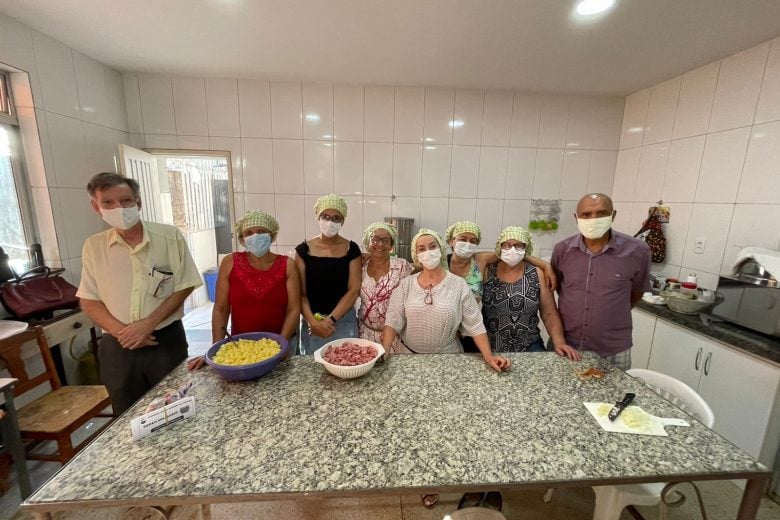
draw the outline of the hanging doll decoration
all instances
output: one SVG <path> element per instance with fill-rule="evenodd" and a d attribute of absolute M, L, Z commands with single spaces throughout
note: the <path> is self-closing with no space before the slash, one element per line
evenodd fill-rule
<path fill-rule="evenodd" d="M 664 236 L 662 224 L 669 221 L 669 208 L 662 206 L 659 200 L 659 205 L 649 208 L 648 217 L 644 222 L 640 230 L 634 236 L 639 239 L 645 241 L 648 245 L 651 251 L 651 260 L 654 264 L 663 262 L 665 258 L 666 240 Z"/>

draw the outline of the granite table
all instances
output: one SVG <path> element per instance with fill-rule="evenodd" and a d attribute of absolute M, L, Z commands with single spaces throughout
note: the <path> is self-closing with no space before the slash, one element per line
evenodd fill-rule
<path fill-rule="evenodd" d="M 135 506 L 164 508 L 177 505 L 202 504 L 205 517 L 210 503 L 391 494 L 480 491 L 487 489 L 536 489 L 628 483 L 748 478 L 738 519 L 754 519 L 760 499 L 771 473 L 769 469 L 620 370 L 611 369 L 603 379 L 581 379 L 576 372 L 602 362 L 590 355 L 581 362 L 572 362 L 551 353 L 510 354 L 514 364 L 510 373 L 493 373 L 476 354 L 393 356 L 360 379 L 337 380 L 309 357 L 294 357 L 260 380 L 241 383 L 224 381 L 208 368 L 190 375 L 182 365 L 161 382 L 155 395 L 191 378 L 198 414 L 139 442 L 131 440 L 129 419 L 140 413 L 154 395 L 148 394 L 67 464 L 21 506 L 41 518 L 49 518 L 52 511 L 98 507 Z M 668 437 L 605 433 L 583 406 L 584 401 L 616 402 L 627 390 L 636 392 L 636 403 L 657 416 L 690 419 L 690 428 L 667 427 Z"/>

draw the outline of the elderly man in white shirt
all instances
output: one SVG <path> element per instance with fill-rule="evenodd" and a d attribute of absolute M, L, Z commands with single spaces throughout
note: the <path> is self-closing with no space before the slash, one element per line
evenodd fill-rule
<path fill-rule="evenodd" d="M 101 173 L 93 177 L 87 186 L 93 209 L 112 227 L 85 240 L 82 256 L 83 270 L 78 294 L 82 310 L 105 331 L 98 349 L 101 380 L 107 387 L 115 414 L 121 414 L 187 357 L 187 343 L 182 321 L 184 300 L 202 281 L 182 235 L 178 229 L 169 225 L 141 221 L 139 213 L 141 202 L 138 183 L 133 179 L 113 173 Z"/>

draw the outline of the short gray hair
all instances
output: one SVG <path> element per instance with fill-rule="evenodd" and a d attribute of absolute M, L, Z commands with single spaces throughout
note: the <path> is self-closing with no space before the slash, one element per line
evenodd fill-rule
<path fill-rule="evenodd" d="M 86 187 L 87 190 L 91 197 L 95 198 L 96 192 L 105 190 L 115 186 L 124 185 L 128 186 L 132 191 L 135 198 L 140 198 L 140 186 L 136 180 L 113 172 L 103 172 L 97 174 L 92 177 Z"/>

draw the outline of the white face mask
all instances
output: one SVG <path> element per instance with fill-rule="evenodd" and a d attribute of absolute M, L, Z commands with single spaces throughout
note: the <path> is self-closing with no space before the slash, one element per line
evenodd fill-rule
<path fill-rule="evenodd" d="M 470 258 L 475 254 L 477 246 L 476 245 L 466 241 L 456 241 L 452 251 L 458 256 L 462 258 Z"/>
<path fill-rule="evenodd" d="M 612 216 L 608 216 L 606 217 L 602 217 L 590 219 L 583 219 L 577 218 L 578 229 L 583 236 L 588 239 L 597 239 L 603 237 L 610 229 L 612 225 Z"/>
<path fill-rule="evenodd" d="M 338 234 L 342 224 L 325 220 L 320 218 L 319 222 L 319 226 L 322 234 L 326 237 L 330 238 Z"/>
<path fill-rule="evenodd" d="M 525 256 L 525 248 L 517 248 L 513 246 L 509 249 L 501 249 L 501 260 L 509 266 L 512 267 L 516 266 Z"/>
<path fill-rule="evenodd" d="M 417 254 L 418 261 L 426 268 L 430 270 L 435 268 L 440 265 L 441 259 L 441 249 L 434 249 L 432 250 L 425 251 Z"/>
<path fill-rule="evenodd" d="M 102 209 L 100 210 L 103 220 L 109 225 L 117 229 L 124 230 L 131 228 L 140 221 L 140 217 L 139 208 L 136 206 L 125 208 L 121 207 L 110 209 Z"/>

